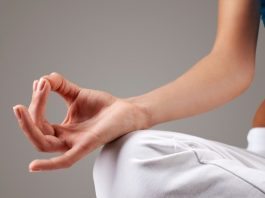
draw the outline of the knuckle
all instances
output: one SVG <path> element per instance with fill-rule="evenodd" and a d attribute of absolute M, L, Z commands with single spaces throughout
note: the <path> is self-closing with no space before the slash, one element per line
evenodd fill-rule
<path fill-rule="evenodd" d="M 50 75 L 57 76 L 62 77 L 60 76 L 62 75 L 57 72 L 54 72 L 50 73 Z"/>
<path fill-rule="evenodd" d="M 40 144 L 41 145 L 37 145 L 37 147 L 36 147 L 39 152 L 47 152 L 47 149 L 44 145 Z"/>
<path fill-rule="evenodd" d="M 81 152 L 86 152 L 90 147 L 91 146 L 87 143 L 85 144 L 80 144 L 79 147 L 80 151 L 81 149 Z"/>
<path fill-rule="evenodd" d="M 106 143 L 107 143 L 107 139 L 105 138 L 103 137 L 105 136 L 103 136 L 98 133 L 93 133 L 92 137 L 91 137 L 93 141 L 96 145 L 102 145 Z"/>
<path fill-rule="evenodd" d="M 50 146 L 45 142 L 41 142 L 39 141 L 36 143 L 37 149 L 39 152 L 49 152 Z"/>

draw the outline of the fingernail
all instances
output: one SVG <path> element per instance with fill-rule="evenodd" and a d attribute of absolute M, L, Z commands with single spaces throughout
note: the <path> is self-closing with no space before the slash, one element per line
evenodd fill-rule
<path fill-rule="evenodd" d="M 46 82 L 45 79 L 42 78 L 38 84 L 38 89 L 39 91 L 43 90 L 44 87 Z"/>
<path fill-rule="evenodd" d="M 20 110 L 16 107 L 14 105 L 13 110 L 14 112 L 17 118 L 17 119 L 21 119 L 21 114 Z"/>

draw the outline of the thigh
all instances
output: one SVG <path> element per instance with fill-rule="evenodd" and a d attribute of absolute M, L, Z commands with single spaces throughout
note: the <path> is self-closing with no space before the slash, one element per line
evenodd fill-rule
<path fill-rule="evenodd" d="M 220 143 L 197 137 L 181 133 L 169 131 L 149 130 L 138 130 L 130 133 L 119 138 L 114 141 L 107 144 L 103 147 L 95 162 L 93 174 L 97 198 L 118 197 L 140 197 L 138 198 L 147 197 L 157 198 L 174 197 L 240 197 L 244 196 L 255 197 L 264 197 L 263 191 L 259 187 L 255 186 L 249 181 L 241 177 L 234 172 L 224 167 L 234 161 L 234 165 L 239 167 L 243 170 L 249 168 L 243 163 L 239 163 L 240 158 L 234 154 L 239 152 L 241 157 L 246 154 L 253 156 L 245 151 Z M 261 170 L 253 169 L 254 173 Z"/>

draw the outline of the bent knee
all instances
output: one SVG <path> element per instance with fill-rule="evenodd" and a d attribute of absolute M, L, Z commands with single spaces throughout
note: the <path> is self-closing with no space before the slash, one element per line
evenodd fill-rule
<path fill-rule="evenodd" d="M 179 141 L 175 141 L 177 133 L 173 132 L 154 130 L 137 130 L 124 135 L 104 145 L 96 159 L 94 165 L 93 170 L 93 174 L 95 178 L 104 177 L 110 177 L 114 178 L 117 172 L 126 167 L 126 168 L 130 167 L 131 170 L 135 169 L 139 170 L 139 166 L 149 164 L 151 161 L 154 165 L 157 160 L 161 162 L 162 160 L 158 160 L 160 159 L 175 153 L 184 153 L 176 156 L 176 160 L 182 160 L 184 163 L 188 156 L 189 155 L 193 155 L 190 151 L 188 155 L 183 154 L 186 152 L 191 150 Z"/>
<path fill-rule="evenodd" d="M 154 157 L 159 156 L 163 154 L 173 153 L 176 145 L 173 138 L 173 132 L 169 134 L 165 132 L 156 130 L 137 130 L 124 135 L 116 139 L 115 140 L 104 145 L 98 156 L 96 160 L 101 161 L 103 157 L 110 161 L 115 161 L 117 164 L 123 161 L 127 161 L 132 158 L 143 159 L 147 157 Z"/>

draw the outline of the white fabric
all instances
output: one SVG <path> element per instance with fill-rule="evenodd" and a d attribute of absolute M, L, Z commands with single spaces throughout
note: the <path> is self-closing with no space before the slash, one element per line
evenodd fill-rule
<path fill-rule="evenodd" d="M 248 145 L 247 150 L 248 150 L 264 157 L 265 157 L 265 127 L 257 127 L 250 129 L 247 137 L 248 143 Z"/>
<path fill-rule="evenodd" d="M 120 137 L 104 146 L 97 157 L 93 169 L 93 176 L 96 193 L 97 198 L 199 198 L 265 198 L 265 158 L 245 149 L 206 139 L 182 133 L 170 131 L 150 130 L 140 130 L 132 132 Z"/>

